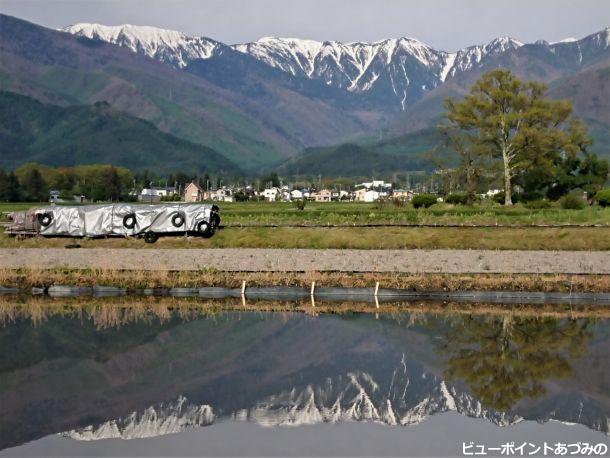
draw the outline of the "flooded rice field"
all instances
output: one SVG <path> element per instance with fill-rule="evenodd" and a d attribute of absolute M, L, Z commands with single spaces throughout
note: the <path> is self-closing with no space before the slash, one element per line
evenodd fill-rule
<path fill-rule="evenodd" d="M 545 446 L 590 444 L 593 456 L 608 449 L 610 418 L 610 321 L 606 315 L 564 307 L 555 313 L 540 313 L 533 309 L 490 308 L 485 314 L 433 302 L 419 308 L 406 306 L 382 309 L 378 314 L 366 303 L 361 308 L 374 313 L 355 313 L 358 307 L 339 309 L 342 313 L 325 313 L 325 304 L 275 305 L 266 308 L 279 311 L 229 310 L 219 298 L 207 308 L 195 307 L 192 299 L 164 298 L 94 298 L 21 300 L 5 296 L 0 304 L 0 456 L 465 456 L 482 447 L 488 456 L 501 455 L 502 444 L 511 443 L 525 455 L 544 455 Z M 304 310 L 308 305 L 310 314 L 286 310 Z"/>

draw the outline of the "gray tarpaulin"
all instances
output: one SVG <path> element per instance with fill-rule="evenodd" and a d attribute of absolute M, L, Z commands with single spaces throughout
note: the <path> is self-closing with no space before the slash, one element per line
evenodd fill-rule
<path fill-rule="evenodd" d="M 40 233 L 47 235 L 88 236 L 121 235 L 135 235 L 150 231 L 158 233 L 196 231 L 198 224 L 202 221 L 209 222 L 213 205 L 205 204 L 172 203 L 151 205 L 119 203 L 115 204 L 72 206 L 48 206 L 37 210 L 36 214 L 48 214 L 52 217 L 49 226 L 40 226 Z M 131 229 L 124 224 L 124 218 L 129 215 L 135 215 L 135 226 Z M 175 215 L 180 215 L 185 223 L 177 227 L 171 222 Z"/>

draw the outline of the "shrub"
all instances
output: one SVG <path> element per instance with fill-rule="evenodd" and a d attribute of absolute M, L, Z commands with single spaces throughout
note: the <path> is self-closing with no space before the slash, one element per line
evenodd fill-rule
<path fill-rule="evenodd" d="M 538 201 L 542 200 L 544 198 L 544 194 L 542 192 L 536 191 L 528 191 L 530 192 L 525 192 L 518 194 L 519 196 L 519 201 L 525 202 Z"/>
<path fill-rule="evenodd" d="M 235 192 L 233 196 L 236 203 L 237 202 L 243 202 L 248 201 L 250 196 L 245 192 L 242 190 L 238 190 L 240 191 Z"/>
<path fill-rule="evenodd" d="M 396 197 L 392 198 L 392 203 L 396 208 L 400 208 L 404 207 L 406 202 L 405 199 L 404 199 Z"/>
<path fill-rule="evenodd" d="M 603 207 L 610 207 L 610 188 L 606 188 L 597 192 L 595 195 L 595 199 L 598 204 Z"/>
<path fill-rule="evenodd" d="M 503 191 L 493 196 L 493 200 L 498 203 L 504 205 L 505 201 L 505 195 L 504 191 Z M 516 193 L 511 195 L 511 199 L 513 203 L 514 204 L 520 202 L 522 199 L 520 194 Z"/>
<path fill-rule="evenodd" d="M 452 193 L 447 196 L 445 200 L 447 203 L 455 205 L 466 205 L 468 200 L 468 196 L 467 193 Z"/>
<path fill-rule="evenodd" d="M 551 202 L 545 199 L 538 199 L 536 200 L 532 200 L 524 203 L 525 208 L 530 209 L 544 209 L 552 207 Z"/>
<path fill-rule="evenodd" d="M 417 209 L 423 207 L 428 208 L 437 203 L 437 196 L 432 194 L 416 194 L 412 199 L 413 207 Z"/>
<path fill-rule="evenodd" d="M 385 198 L 381 198 L 375 202 L 374 207 L 374 208 L 378 210 L 382 210 L 386 209 L 386 208 L 389 203 L 389 199 Z"/>
<path fill-rule="evenodd" d="M 293 203 L 294 207 L 299 210 L 303 211 L 305 209 L 307 201 L 304 199 L 300 199 L 302 200 L 294 200 Z"/>
<path fill-rule="evenodd" d="M 582 193 L 577 191 L 566 195 L 562 197 L 559 201 L 560 205 L 562 209 L 574 209 L 576 210 L 583 209 L 586 205 L 582 197 Z"/>

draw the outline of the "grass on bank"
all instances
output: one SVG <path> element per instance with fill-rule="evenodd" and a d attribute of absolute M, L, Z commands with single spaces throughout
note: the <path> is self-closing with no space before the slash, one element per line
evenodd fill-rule
<path fill-rule="evenodd" d="M 219 287 L 240 288 L 244 280 L 247 287 L 266 286 L 292 286 L 309 288 L 314 280 L 319 287 L 353 287 L 374 288 L 378 281 L 381 288 L 396 288 L 414 291 L 435 291 L 496 290 L 562 292 L 610 292 L 610 275 L 524 274 L 416 274 L 394 273 L 294 272 L 226 272 L 213 270 L 193 271 L 160 271 L 153 274 L 148 271 L 125 271 L 110 269 L 2 269 L 0 273 L 0 285 L 7 287 L 17 287 L 27 291 L 34 287 L 43 288 L 51 285 L 100 286 L 111 286 L 125 288 Z"/>
<path fill-rule="evenodd" d="M 21 320 L 29 320 L 35 325 L 40 324 L 54 317 L 77 318 L 84 320 L 91 320 L 98 329 L 118 328 L 133 323 L 167 322 L 175 317 L 187 321 L 210 317 L 221 316 L 225 312 L 275 313 L 304 313 L 312 315 L 333 314 L 374 313 L 378 318 L 389 319 L 411 326 L 420 322 L 425 323 L 429 314 L 437 316 L 449 316 L 458 314 L 545 318 L 570 319 L 588 318 L 605 319 L 610 318 L 610 309 L 601 307 L 583 305 L 579 306 L 545 305 L 517 305 L 414 302 L 397 302 L 383 303 L 379 309 L 372 303 L 335 302 L 333 303 L 317 301 L 314 308 L 310 301 L 281 302 L 277 301 L 248 301 L 245 305 L 237 299 L 205 301 L 182 298 L 141 298 L 131 299 L 127 302 L 121 298 L 109 298 L 102 300 L 85 300 L 78 298 L 55 300 L 32 298 L 17 302 L 0 297 L 0 327 Z"/>
<path fill-rule="evenodd" d="M 140 238 L 79 239 L 62 238 L 30 237 L 22 239 L 0 234 L 0 248 L 61 248 L 71 243 L 77 243 L 84 248 L 278 248 L 357 249 L 464 249 L 537 250 L 610 250 L 610 228 L 513 228 L 397 227 L 350 227 L 344 228 L 226 228 L 219 230 L 210 240 L 199 237 L 162 237 L 154 244 L 147 244 Z"/>

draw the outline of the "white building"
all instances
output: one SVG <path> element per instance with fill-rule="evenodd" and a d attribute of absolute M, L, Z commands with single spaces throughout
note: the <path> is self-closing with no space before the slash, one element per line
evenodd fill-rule
<path fill-rule="evenodd" d="M 225 202 L 234 202 L 233 191 L 231 188 L 223 187 L 217 190 L 210 192 L 209 200 Z"/>
<path fill-rule="evenodd" d="M 275 187 L 271 188 L 268 188 L 263 190 L 262 194 L 265 200 L 270 202 L 274 202 L 280 199 L 281 193 L 279 189 Z"/>
<path fill-rule="evenodd" d="M 138 197 L 138 199 L 143 202 L 148 202 L 159 201 L 163 197 L 172 196 L 177 194 L 176 188 L 172 187 L 151 187 L 151 188 L 143 188 Z"/>
<path fill-rule="evenodd" d="M 382 197 L 388 193 L 381 193 L 372 189 L 360 188 L 355 191 L 355 200 L 362 202 L 373 202 L 378 201 Z"/>
<path fill-rule="evenodd" d="M 297 189 L 293 189 L 295 190 L 290 191 L 290 199 L 293 200 L 301 200 L 304 198 L 304 194 L 303 191 Z"/>
<path fill-rule="evenodd" d="M 384 190 L 388 190 L 392 188 L 392 184 L 386 182 L 382 180 L 374 180 L 370 182 L 364 182 L 356 185 L 357 189 L 359 186 L 360 188 L 371 189 L 375 189 L 379 191 Z"/>
<path fill-rule="evenodd" d="M 338 193 L 338 199 L 341 200 L 349 200 L 351 196 L 349 191 L 344 190 L 340 190 Z"/>

